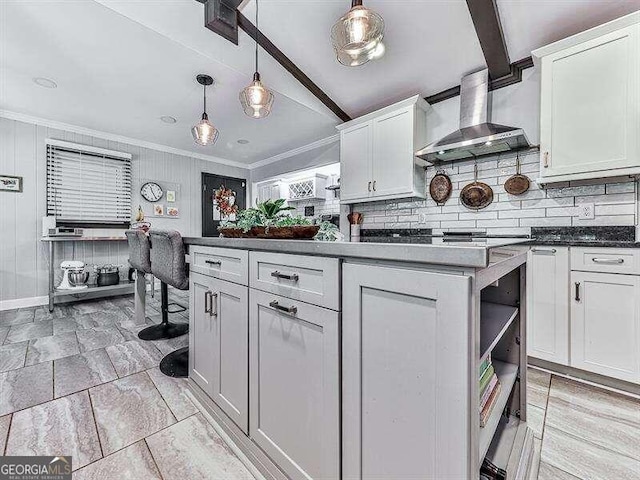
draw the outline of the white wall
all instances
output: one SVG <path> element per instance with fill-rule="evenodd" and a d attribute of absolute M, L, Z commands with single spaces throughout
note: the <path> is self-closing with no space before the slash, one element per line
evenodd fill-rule
<path fill-rule="evenodd" d="M 45 296 L 48 290 L 48 258 L 47 245 L 40 241 L 41 229 L 41 218 L 46 212 L 46 156 L 45 139 L 52 138 L 129 153 L 133 154 L 133 208 L 142 202 L 146 212 L 151 212 L 151 204 L 142 201 L 139 194 L 140 178 L 181 184 L 180 218 L 175 219 L 148 217 L 154 228 L 179 230 L 183 236 L 199 236 L 201 232 L 201 172 L 205 172 L 248 179 L 248 170 L 122 143 L 4 118 L 0 118 L 0 174 L 23 176 L 23 193 L 0 192 L 0 305 L 9 300 Z M 127 253 L 126 242 L 61 244 L 55 254 L 55 261 L 57 265 L 64 259 L 78 259 L 90 264 L 114 263 L 126 265 Z"/>

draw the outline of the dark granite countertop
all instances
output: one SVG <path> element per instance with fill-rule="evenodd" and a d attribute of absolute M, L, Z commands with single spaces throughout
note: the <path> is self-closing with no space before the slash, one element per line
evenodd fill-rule
<path fill-rule="evenodd" d="M 621 241 L 591 240 L 560 239 L 555 239 L 541 238 L 539 239 L 533 239 L 526 242 L 525 245 L 550 246 L 560 246 L 583 247 L 604 247 L 627 248 L 640 248 L 640 242 Z"/>
<path fill-rule="evenodd" d="M 536 227 L 532 228 L 531 236 L 532 238 L 527 244 L 532 245 L 569 246 L 579 247 L 602 247 L 625 248 L 640 248 L 640 242 L 636 242 L 635 237 L 635 226 L 603 226 L 601 227 Z"/>

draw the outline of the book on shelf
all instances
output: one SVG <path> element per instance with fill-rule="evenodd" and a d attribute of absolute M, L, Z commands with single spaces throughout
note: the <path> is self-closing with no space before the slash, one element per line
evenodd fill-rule
<path fill-rule="evenodd" d="M 498 382 L 491 393 L 491 394 L 485 405 L 482 409 L 480 413 L 480 427 L 484 427 L 496 403 L 501 390 L 501 386 L 500 382 Z"/>
<path fill-rule="evenodd" d="M 479 381 L 479 386 L 480 398 L 491 381 L 492 377 L 495 375 L 495 371 L 493 365 L 490 365 L 485 371 Z"/>
<path fill-rule="evenodd" d="M 486 359 L 482 361 L 480 365 L 479 370 L 479 377 L 477 378 L 482 378 L 487 369 L 491 366 L 491 355 L 489 354 Z"/>
<path fill-rule="evenodd" d="M 486 404 L 494 390 L 499 382 L 497 375 L 494 373 L 489 383 L 483 392 L 481 392 L 480 410 L 482 410 Z"/>

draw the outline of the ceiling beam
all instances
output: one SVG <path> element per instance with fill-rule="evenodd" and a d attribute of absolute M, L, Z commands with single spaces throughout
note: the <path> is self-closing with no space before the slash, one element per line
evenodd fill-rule
<path fill-rule="evenodd" d="M 238 25 L 272 57 L 326 106 L 339 118 L 344 122 L 351 120 L 351 117 L 343 110 L 319 87 L 292 61 L 277 47 L 246 17 L 242 13 L 238 11 Z"/>
<path fill-rule="evenodd" d="M 533 67 L 534 65 L 532 57 L 527 57 L 511 64 L 508 74 L 499 78 L 489 81 L 489 91 L 491 91 L 518 83 L 522 80 L 522 70 Z M 460 95 L 460 87 L 459 85 L 424 98 L 431 105 Z"/>
<path fill-rule="evenodd" d="M 466 0 L 472 19 L 485 59 L 489 72 L 490 79 L 495 79 L 506 76 L 510 74 L 510 62 L 495 0 Z"/>

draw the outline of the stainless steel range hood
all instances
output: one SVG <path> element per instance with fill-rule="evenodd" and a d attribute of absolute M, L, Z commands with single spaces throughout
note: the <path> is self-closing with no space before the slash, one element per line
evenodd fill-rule
<path fill-rule="evenodd" d="M 416 156 L 433 163 L 478 157 L 513 150 L 519 150 L 530 146 L 529 142 L 524 131 L 519 128 L 501 125 L 488 122 L 489 116 L 488 70 L 487 69 L 462 77 L 460 99 L 460 128 L 452 133 L 416 152 Z"/>

